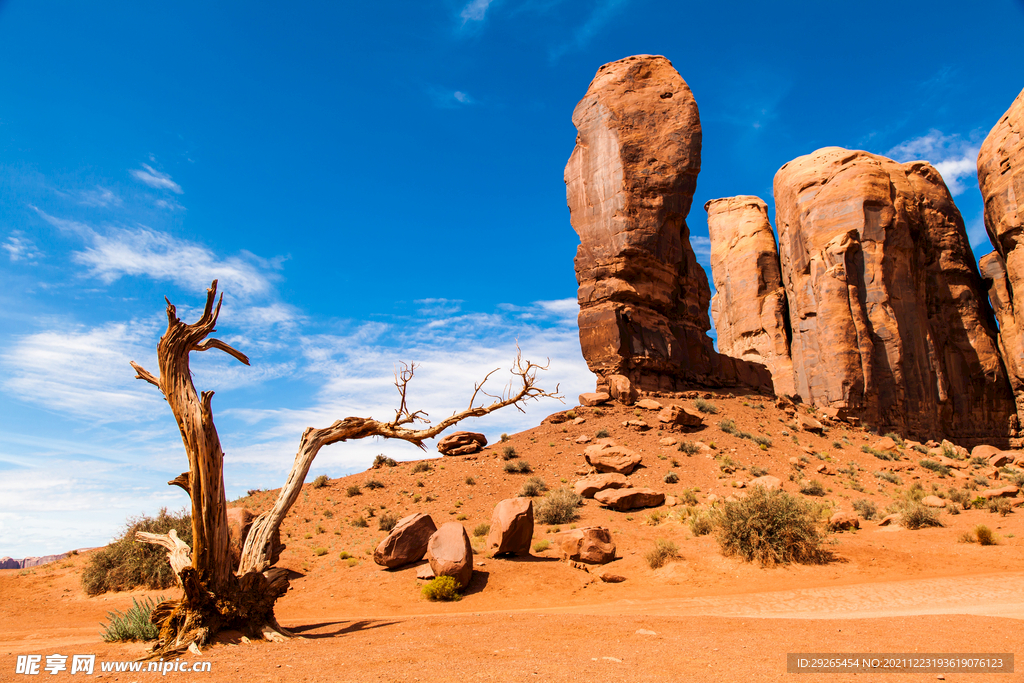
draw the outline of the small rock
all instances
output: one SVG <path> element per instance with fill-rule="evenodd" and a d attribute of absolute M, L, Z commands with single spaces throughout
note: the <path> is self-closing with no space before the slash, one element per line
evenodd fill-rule
<path fill-rule="evenodd" d="M 797 413 L 795 418 L 797 428 L 810 432 L 820 434 L 823 430 L 823 425 L 813 418 L 802 413 Z"/>
<path fill-rule="evenodd" d="M 435 578 L 434 572 L 429 563 L 427 563 L 419 567 L 417 571 L 416 578 L 420 580 L 431 580 Z"/>
<path fill-rule="evenodd" d="M 883 437 L 875 442 L 872 447 L 873 449 L 881 451 L 893 451 L 897 450 L 897 444 L 891 437 Z"/>
<path fill-rule="evenodd" d="M 657 635 L 657 633 L 653 631 L 645 629 L 638 629 L 635 633 L 638 635 Z"/>
<path fill-rule="evenodd" d="M 654 400 L 647 398 L 637 401 L 636 406 L 648 410 L 659 410 L 663 407 L 662 404 Z"/>
<path fill-rule="evenodd" d="M 617 473 L 625 475 L 629 475 L 637 465 L 641 463 L 642 457 L 627 448 L 605 444 L 598 444 L 586 448 L 584 453 L 585 461 L 599 472 L 606 473 Z"/>
<path fill-rule="evenodd" d="M 607 379 L 610 395 L 624 405 L 633 405 L 638 396 L 637 390 L 626 376 L 620 375 L 609 375 Z"/>
<path fill-rule="evenodd" d="M 1006 451 L 1000 451 L 988 457 L 987 462 L 989 466 L 998 468 L 1014 461 L 1013 453 Z"/>
<path fill-rule="evenodd" d="M 666 496 L 665 503 L 664 503 L 666 507 L 673 507 L 679 504 L 678 499 L 674 496 Z"/>
<path fill-rule="evenodd" d="M 589 443 L 593 438 L 586 434 L 582 434 L 576 438 L 575 442 L 579 444 L 584 444 Z"/>
<path fill-rule="evenodd" d="M 673 437 L 667 437 L 660 439 L 659 444 L 662 446 L 669 447 L 674 446 L 678 444 L 678 440 Z"/>
<path fill-rule="evenodd" d="M 582 417 L 576 417 L 572 422 L 573 426 L 578 426 L 583 425 L 586 421 L 586 419 Z"/>
<path fill-rule="evenodd" d="M 921 504 L 927 507 L 936 508 L 945 508 L 947 504 L 947 501 L 934 495 L 930 495 L 923 498 L 922 497 Z"/>
<path fill-rule="evenodd" d="M 450 434 L 439 441 L 437 445 L 437 450 L 441 453 L 447 456 L 453 456 L 469 454 L 478 452 L 488 443 L 484 434 L 461 431 Z"/>
<path fill-rule="evenodd" d="M 894 513 L 889 515 L 885 517 L 879 522 L 879 526 L 899 525 L 902 516 L 898 513 Z"/>
<path fill-rule="evenodd" d="M 574 529 L 556 534 L 553 539 L 560 552 L 563 559 L 594 564 L 605 564 L 615 559 L 616 548 L 608 529 L 598 526 L 593 526 Z"/>
<path fill-rule="evenodd" d="M 606 403 L 611 400 L 610 394 L 603 392 L 595 392 L 591 393 L 586 393 L 579 395 L 579 403 L 583 406 L 597 406 Z"/>
<path fill-rule="evenodd" d="M 622 488 L 620 489 L 608 489 L 598 492 L 594 497 L 601 505 L 619 511 L 625 511 L 649 507 L 654 507 L 662 505 L 665 499 L 665 494 L 644 488 Z"/>
<path fill-rule="evenodd" d="M 627 579 L 623 576 L 611 573 L 602 573 L 599 578 L 606 583 L 621 583 Z"/>
<path fill-rule="evenodd" d="M 650 429 L 650 425 L 644 421 L 637 419 L 629 420 L 622 424 L 625 426 L 636 429 L 640 431 L 645 431 Z"/>
<path fill-rule="evenodd" d="M 1013 485 L 1009 485 L 1004 487 L 987 489 L 982 491 L 979 495 L 987 500 L 1000 497 L 1005 497 L 1009 498 L 1016 497 L 1019 491 L 1018 487 Z"/>
<path fill-rule="evenodd" d="M 426 553 L 429 539 L 437 530 L 435 523 L 429 515 L 418 513 L 400 519 L 390 533 L 382 540 L 373 553 L 373 559 L 376 564 L 389 568 L 395 568 L 421 560 Z"/>
<path fill-rule="evenodd" d="M 990 457 L 1001 451 L 999 448 L 988 445 L 978 445 L 973 448 L 970 454 L 972 458 L 977 457 L 987 460 Z"/>
<path fill-rule="evenodd" d="M 570 419 L 567 414 L 568 410 L 551 414 L 542 420 L 542 424 L 561 424 L 566 422 Z"/>
<path fill-rule="evenodd" d="M 851 530 L 860 528 L 859 520 L 856 515 L 845 512 L 837 512 L 831 516 L 828 523 L 830 528 L 837 530 Z"/>
<path fill-rule="evenodd" d="M 966 449 L 947 440 L 943 440 L 940 445 L 940 448 L 944 451 L 951 451 L 956 454 L 958 459 L 966 459 L 970 456 Z"/>
<path fill-rule="evenodd" d="M 782 481 L 777 477 L 770 475 L 766 475 L 750 480 L 747 484 L 748 487 L 761 486 L 769 490 L 779 489 L 782 485 Z"/>
<path fill-rule="evenodd" d="M 680 426 L 690 428 L 701 427 L 704 423 L 703 417 L 698 413 L 693 412 L 683 406 L 671 405 L 662 409 L 658 416 L 659 422 L 674 426 Z"/>

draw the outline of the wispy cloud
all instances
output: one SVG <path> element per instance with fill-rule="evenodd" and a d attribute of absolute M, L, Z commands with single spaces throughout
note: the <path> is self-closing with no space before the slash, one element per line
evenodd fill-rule
<path fill-rule="evenodd" d="M 428 94 L 436 107 L 448 109 L 473 105 L 478 103 L 471 95 L 464 91 L 458 90 L 453 91 L 435 87 L 428 88 Z"/>
<path fill-rule="evenodd" d="M 100 207 L 120 206 L 124 204 L 121 198 L 111 190 L 98 185 L 95 190 L 83 190 L 78 193 L 79 199 L 79 203 L 87 206 Z"/>
<path fill-rule="evenodd" d="M 556 61 L 569 52 L 584 48 L 630 0 L 598 0 L 594 4 L 594 8 L 585 22 L 574 31 L 570 40 L 555 47 L 550 54 L 551 61 Z"/>
<path fill-rule="evenodd" d="M 44 255 L 36 246 L 32 240 L 24 236 L 24 233 L 18 230 L 14 230 L 8 237 L 0 247 L 7 251 L 11 262 L 25 262 L 29 264 L 33 264 Z"/>
<path fill-rule="evenodd" d="M 690 234 L 690 243 L 698 262 L 706 265 L 710 263 L 710 259 L 711 245 L 709 237 Z"/>
<path fill-rule="evenodd" d="M 183 194 L 183 191 L 179 184 L 173 181 L 170 175 L 156 170 L 147 164 L 141 164 L 144 170 L 136 169 L 131 170 L 130 173 L 138 180 L 155 189 L 168 190 L 176 194 Z"/>
<path fill-rule="evenodd" d="M 460 13 L 460 17 L 464 24 L 471 22 L 479 22 L 483 21 L 489 8 L 496 0 L 473 0 L 464 6 Z"/>
<path fill-rule="evenodd" d="M 959 135 L 944 135 L 940 130 L 932 129 L 925 134 L 902 142 L 887 151 L 884 155 L 901 162 L 920 160 L 928 161 L 938 170 L 953 196 L 958 196 L 968 189 L 970 185 L 976 184 L 977 157 L 981 145 L 965 140 Z"/>
<path fill-rule="evenodd" d="M 108 228 L 104 234 L 82 222 L 58 218 L 36 209 L 45 220 L 64 232 L 77 235 L 87 243 L 87 248 L 72 255 L 74 261 L 87 267 L 90 274 L 108 285 L 123 276 L 141 276 L 160 281 L 169 281 L 193 291 L 202 291 L 215 279 L 220 279 L 223 290 L 244 298 L 270 294 L 276 274 L 267 269 L 274 261 L 259 260 L 247 254 L 222 258 L 203 245 L 176 238 L 168 234 L 144 227 L 130 228 Z"/>
<path fill-rule="evenodd" d="M 456 300 L 441 298 L 428 298 L 413 301 L 420 306 L 419 311 L 420 315 L 429 316 L 446 316 L 454 314 L 461 310 L 462 300 Z"/>

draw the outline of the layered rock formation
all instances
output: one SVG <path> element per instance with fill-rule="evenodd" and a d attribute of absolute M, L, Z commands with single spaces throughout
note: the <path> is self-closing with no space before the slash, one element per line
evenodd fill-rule
<path fill-rule="evenodd" d="M 1020 336 L 1024 325 L 1024 307 L 1015 307 L 1015 297 L 1024 293 L 1024 237 L 1021 230 L 1024 225 L 1024 90 L 987 136 L 980 150 L 978 160 L 978 179 L 985 205 L 984 216 L 986 229 L 996 252 L 982 258 L 981 266 L 986 279 L 991 280 L 989 296 L 999 322 L 999 343 L 1016 398 L 1018 414 L 1024 420 L 1024 339 Z"/>
<path fill-rule="evenodd" d="M 711 313 L 716 328 L 718 350 L 725 355 L 765 365 L 771 373 L 775 392 L 779 394 L 794 394 L 793 369 L 790 351 L 788 308 L 786 294 L 782 281 L 778 250 L 768 216 L 768 207 L 760 198 L 752 196 L 738 196 L 708 201 L 705 205 L 711 245 L 711 266 L 716 293 L 711 300 Z"/>
<path fill-rule="evenodd" d="M 629 403 L 638 391 L 673 391 L 695 383 L 709 385 L 743 384 L 757 388 L 771 384 L 766 368 L 718 355 L 706 333 L 711 328 L 707 311 L 711 292 L 704 271 L 695 260 L 685 219 L 690 209 L 700 167 L 701 129 L 697 107 L 690 89 L 665 57 L 641 55 L 602 65 L 571 117 L 578 130 L 577 143 L 564 172 L 572 225 L 581 239 L 575 262 L 578 284 L 580 342 L 588 366 L 599 376 L 598 387 Z"/>
<path fill-rule="evenodd" d="M 788 296 L 792 335 L 791 349 L 796 393 L 818 405 L 848 408 L 878 428 L 893 428 L 910 435 L 955 434 L 961 441 L 1005 437 L 1015 408 L 1007 377 L 999 356 L 991 312 L 982 297 L 983 288 L 960 215 L 938 172 L 924 161 L 901 164 L 876 155 L 832 147 L 797 159 L 781 167 L 774 180 L 783 282 Z"/>

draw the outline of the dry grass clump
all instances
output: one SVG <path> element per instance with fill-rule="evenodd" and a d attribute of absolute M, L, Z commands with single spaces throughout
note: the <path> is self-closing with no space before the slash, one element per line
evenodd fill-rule
<path fill-rule="evenodd" d="M 535 507 L 534 516 L 537 522 L 550 525 L 567 524 L 579 518 L 578 508 L 582 503 L 582 498 L 572 490 L 564 487 L 548 493 Z"/>
<path fill-rule="evenodd" d="M 707 414 L 717 414 L 719 411 L 718 407 L 711 403 L 703 399 L 698 398 L 694 401 L 694 405 L 699 412 Z"/>
<path fill-rule="evenodd" d="M 321 474 L 314 479 L 311 483 L 312 488 L 317 489 L 325 487 L 329 481 L 328 476 Z"/>
<path fill-rule="evenodd" d="M 507 461 L 504 466 L 504 471 L 507 473 L 528 473 L 532 471 L 530 464 L 526 461 L 521 459 L 516 459 Z"/>
<path fill-rule="evenodd" d="M 520 492 L 520 496 L 527 497 L 535 497 L 540 495 L 549 489 L 542 478 L 538 476 L 532 476 L 523 485 Z"/>
<path fill-rule="evenodd" d="M 398 464 L 396 460 L 383 454 L 378 454 L 375 458 L 372 464 L 372 469 L 378 469 L 384 467 L 394 467 Z"/>
<path fill-rule="evenodd" d="M 502 448 L 502 459 L 506 461 L 514 459 L 518 457 L 518 455 L 514 447 L 510 445 L 508 445 Z"/>
<path fill-rule="evenodd" d="M 688 523 L 690 529 L 694 536 L 701 536 L 710 534 L 714 529 L 714 519 L 712 513 L 706 510 L 699 510 L 689 516 Z"/>
<path fill-rule="evenodd" d="M 490 523 L 479 523 L 473 530 L 473 535 L 477 537 L 481 537 L 485 536 L 489 533 L 490 529 Z"/>
<path fill-rule="evenodd" d="M 824 496 L 826 492 L 824 487 L 819 480 L 812 480 L 801 485 L 799 489 L 800 493 L 813 496 Z"/>
<path fill-rule="evenodd" d="M 430 464 L 424 461 L 420 461 L 413 466 L 411 470 L 412 474 L 427 472 L 431 470 Z"/>
<path fill-rule="evenodd" d="M 901 523 L 905 528 L 913 530 L 929 527 L 939 527 L 943 526 L 935 510 L 923 505 L 918 502 L 908 500 L 902 507 L 901 513 Z"/>
<path fill-rule="evenodd" d="M 378 519 L 378 526 L 379 530 L 389 532 L 393 530 L 399 519 L 398 514 L 394 512 L 388 511 L 382 514 Z"/>
<path fill-rule="evenodd" d="M 166 535 L 170 529 L 175 529 L 180 539 L 191 547 L 193 542 L 191 516 L 183 510 L 170 515 L 164 507 L 155 518 L 144 516 L 129 518 L 124 533 L 109 545 L 93 553 L 83 571 L 82 578 L 83 588 L 88 595 L 93 596 L 109 591 L 129 590 L 140 587 L 154 589 L 171 588 L 177 583 L 167 559 L 167 551 L 163 547 L 135 541 L 135 534 L 139 531 Z"/>
<path fill-rule="evenodd" d="M 993 532 L 986 525 L 977 525 L 974 530 L 974 534 L 979 544 L 984 546 L 993 545 L 997 543 Z"/>
<path fill-rule="evenodd" d="M 679 557 L 679 550 L 675 543 L 664 539 L 658 539 L 654 548 L 650 550 L 644 555 L 647 562 L 652 569 L 657 569 L 665 565 L 668 561 Z"/>
<path fill-rule="evenodd" d="M 988 501 L 987 507 L 990 512 L 1000 514 L 1000 516 L 1005 516 L 1009 514 L 1013 511 L 1011 502 L 1007 498 L 997 497 Z"/>
<path fill-rule="evenodd" d="M 865 520 L 871 520 L 875 518 L 877 514 L 877 507 L 875 503 L 868 499 L 860 499 L 853 502 L 852 505 L 853 509 Z"/>
<path fill-rule="evenodd" d="M 735 502 L 726 502 L 716 519 L 717 539 L 724 554 L 740 556 L 748 561 L 758 561 L 763 567 L 792 562 L 823 563 L 831 559 L 831 554 L 822 547 L 825 535 L 819 524 L 814 506 L 781 490 L 770 490 L 756 485 L 745 498 Z"/>

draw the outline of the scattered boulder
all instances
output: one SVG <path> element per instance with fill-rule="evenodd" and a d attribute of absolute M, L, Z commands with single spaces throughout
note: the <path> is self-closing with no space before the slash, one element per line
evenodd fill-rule
<path fill-rule="evenodd" d="M 978 445 L 973 448 L 970 454 L 972 458 L 977 457 L 987 460 L 991 456 L 1002 451 L 999 448 L 988 445 Z"/>
<path fill-rule="evenodd" d="M 601 581 L 607 583 L 619 583 L 623 582 L 627 579 L 620 575 L 615 574 L 606 572 L 599 576 Z"/>
<path fill-rule="evenodd" d="M 883 437 L 875 442 L 872 447 L 873 449 L 881 451 L 895 451 L 899 448 L 897 444 L 891 437 Z"/>
<path fill-rule="evenodd" d="M 844 512 L 837 512 L 829 518 L 828 526 L 833 530 L 837 530 L 846 531 L 860 528 L 860 523 L 858 517 L 852 513 Z"/>
<path fill-rule="evenodd" d="M 678 444 L 678 440 L 674 437 L 666 437 L 659 440 L 659 444 L 662 446 L 669 447 L 674 446 Z"/>
<path fill-rule="evenodd" d="M 573 426 L 578 426 L 582 425 L 586 423 L 586 419 L 583 417 L 576 417 L 572 422 Z"/>
<path fill-rule="evenodd" d="M 1006 436 L 1009 418 L 1017 412 L 998 348 L 994 321 L 984 298 L 986 289 L 975 263 L 963 220 L 939 172 L 926 162 L 899 163 L 868 152 L 829 147 L 788 162 L 775 175 L 774 190 L 780 259 L 790 313 L 795 391 L 808 403 L 846 408 L 869 423 L 912 436 L 940 432 L 970 441 Z"/>
<path fill-rule="evenodd" d="M 578 131 L 577 142 L 564 173 L 571 224 L 581 239 L 575 259 L 580 310 L 578 319 L 581 349 L 588 366 L 599 377 L 598 386 L 622 403 L 633 404 L 637 391 L 681 391 L 696 382 L 707 385 L 739 384 L 758 388 L 771 386 L 767 368 L 717 354 L 708 335 L 710 288 L 705 273 L 696 260 L 685 221 L 690 209 L 700 166 L 701 132 L 698 110 L 690 89 L 666 58 L 640 54 L 601 66 L 571 118 Z"/>
<path fill-rule="evenodd" d="M 542 420 L 542 424 L 561 424 L 567 422 L 571 419 L 568 414 L 571 411 L 561 411 L 549 415 Z"/>
<path fill-rule="evenodd" d="M 605 444 L 598 444 L 586 448 L 584 454 L 586 462 L 596 469 L 600 473 L 615 473 L 628 475 L 642 462 L 642 457 L 631 450 L 621 446 L 613 446 Z"/>
<path fill-rule="evenodd" d="M 921 504 L 927 507 L 936 508 L 945 508 L 947 505 L 947 501 L 935 495 L 929 495 L 921 499 Z"/>
<path fill-rule="evenodd" d="M 765 202 L 754 196 L 739 196 L 708 201 L 704 206 L 707 212 L 711 249 L 710 261 L 716 293 L 711 300 L 711 311 L 717 334 L 718 349 L 723 354 L 755 363 L 764 364 L 771 373 L 776 394 L 793 393 L 794 389 L 788 330 L 789 316 L 786 293 L 782 281 L 778 249 Z"/>
<path fill-rule="evenodd" d="M 940 445 L 941 452 L 951 452 L 955 454 L 958 459 L 967 459 L 969 456 L 967 449 L 959 445 L 944 439 Z"/>
<path fill-rule="evenodd" d="M 490 530 L 487 539 L 487 547 L 492 555 L 507 554 L 528 555 L 534 530 L 534 517 L 532 499 L 524 497 L 501 500 L 495 507 L 492 514 Z"/>
<path fill-rule="evenodd" d="M 898 513 L 894 513 L 886 516 L 879 521 L 879 526 L 891 526 L 889 525 L 898 526 L 902 519 L 902 515 Z"/>
<path fill-rule="evenodd" d="M 701 427 L 704 423 L 703 417 L 698 413 L 692 411 L 682 406 L 674 405 L 670 405 L 661 410 L 658 416 L 659 422 L 672 426 L 680 426 L 690 428 Z"/>
<path fill-rule="evenodd" d="M 1004 487 L 987 489 L 980 492 L 979 496 L 988 500 L 1002 497 L 1009 498 L 1016 497 L 1019 491 L 1019 487 L 1013 485 L 1009 485 Z"/>
<path fill-rule="evenodd" d="M 590 475 L 578 481 L 574 485 L 574 491 L 579 495 L 585 498 L 593 498 L 596 493 L 603 490 L 611 488 L 622 488 L 627 486 L 628 482 L 626 476 L 618 473 L 606 473 Z"/>
<path fill-rule="evenodd" d="M 804 431 L 821 434 L 824 428 L 820 422 L 813 418 L 802 413 L 797 413 L 795 416 L 796 427 Z"/>
<path fill-rule="evenodd" d="M 611 400 L 611 395 L 606 392 L 592 392 L 579 395 L 579 402 L 581 406 L 596 406 L 604 404 Z"/>
<path fill-rule="evenodd" d="M 435 578 L 435 574 L 432 568 L 428 562 L 420 566 L 417 570 L 416 578 L 420 580 L 431 580 Z"/>
<path fill-rule="evenodd" d="M 659 410 L 663 407 L 661 403 L 652 399 L 646 398 L 640 400 L 636 403 L 636 407 L 648 410 Z"/>
<path fill-rule="evenodd" d="M 389 568 L 397 568 L 421 560 L 427 551 L 429 539 L 438 529 L 429 514 L 415 513 L 399 520 L 387 537 L 380 542 L 374 551 L 373 558 L 376 564 Z"/>
<path fill-rule="evenodd" d="M 605 489 L 595 494 L 594 498 L 603 506 L 619 511 L 625 511 L 649 507 L 661 506 L 665 500 L 665 494 L 646 488 L 621 488 L 619 489 Z"/>
<path fill-rule="evenodd" d="M 638 419 L 630 420 L 623 423 L 623 427 L 631 428 L 635 429 L 639 431 L 646 431 L 650 429 L 650 425 L 646 422 Z"/>
<path fill-rule="evenodd" d="M 435 576 L 452 576 L 458 581 L 461 588 L 465 588 L 470 582 L 473 570 L 472 559 L 473 555 L 470 538 L 462 524 L 458 522 L 449 522 L 441 526 L 428 540 L 427 554 L 429 565 Z"/>
<path fill-rule="evenodd" d="M 559 533 L 555 535 L 554 539 L 563 559 L 594 564 L 605 564 L 615 559 L 616 548 L 608 529 L 598 526 L 579 528 Z"/>
<path fill-rule="evenodd" d="M 586 444 L 592 441 L 592 437 L 586 434 L 582 434 L 575 439 L 575 443 L 580 444 Z"/>
<path fill-rule="evenodd" d="M 480 451 L 488 443 L 484 434 L 464 431 L 459 431 L 451 434 L 438 441 L 437 450 L 447 456 L 455 456 L 475 453 Z"/>
<path fill-rule="evenodd" d="M 1011 452 L 1001 451 L 992 455 L 987 459 L 987 463 L 989 466 L 998 468 L 1014 461 L 1013 455 Z"/>

